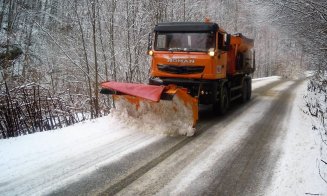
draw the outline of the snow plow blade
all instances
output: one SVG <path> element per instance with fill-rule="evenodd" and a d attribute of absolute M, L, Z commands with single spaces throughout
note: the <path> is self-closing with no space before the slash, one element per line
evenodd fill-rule
<path fill-rule="evenodd" d="M 130 83 L 112 82 L 105 82 L 100 84 L 102 88 L 100 93 L 105 94 L 112 94 L 115 104 L 116 109 L 121 110 L 126 110 L 128 114 L 134 117 L 138 117 L 147 113 L 150 112 L 155 115 L 160 116 L 166 122 L 180 120 L 188 123 L 194 128 L 197 122 L 198 118 L 198 100 L 187 93 L 187 89 L 177 87 L 176 85 L 162 86 L 151 85 Z"/>

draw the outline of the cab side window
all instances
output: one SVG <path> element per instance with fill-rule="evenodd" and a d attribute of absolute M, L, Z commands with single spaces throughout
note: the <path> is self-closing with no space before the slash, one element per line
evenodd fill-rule
<path fill-rule="evenodd" d="M 220 50 L 227 51 L 229 50 L 230 39 L 228 34 L 226 33 L 224 33 L 218 32 L 218 47 Z"/>
<path fill-rule="evenodd" d="M 223 41 L 224 39 L 224 37 L 222 33 L 218 33 L 218 49 L 223 50 L 224 46 L 223 48 L 224 44 L 223 42 L 225 41 Z"/>

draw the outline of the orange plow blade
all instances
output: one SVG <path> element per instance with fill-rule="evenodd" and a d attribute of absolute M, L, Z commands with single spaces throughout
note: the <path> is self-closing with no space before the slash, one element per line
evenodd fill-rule
<path fill-rule="evenodd" d="M 102 88 L 101 93 L 106 94 L 113 94 L 113 98 L 115 102 L 115 110 L 125 111 L 128 115 L 138 119 L 142 119 L 146 121 L 150 119 L 160 119 L 158 123 L 169 124 L 171 130 L 177 131 L 179 135 L 186 135 L 190 136 L 194 134 L 194 128 L 198 119 L 198 100 L 188 94 L 186 89 L 176 87 L 175 85 L 164 86 L 160 86 L 141 84 L 110 82 L 101 83 Z M 187 131 L 188 127 L 193 129 Z"/>

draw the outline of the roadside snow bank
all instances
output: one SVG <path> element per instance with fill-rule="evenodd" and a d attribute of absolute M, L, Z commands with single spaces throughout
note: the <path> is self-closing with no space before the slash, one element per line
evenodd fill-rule
<path fill-rule="evenodd" d="M 56 130 L 37 133 L 19 137 L 0 140 L 0 195 L 43 195 L 57 189 L 81 178 L 89 173 L 104 165 L 118 160 L 125 156 L 161 139 L 163 136 L 156 136 L 143 133 L 137 130 L 135 126 L 126 127 L 122 126 L 114 119 L 106 116 L 94 120 L 82 122 L 71 126 Z"/>
<path fill-rule="evenodd" d="M 278 81 L 282 79 L 280 76 L 273 76 L 269 77 L 263 78 L 258 78 L 252 79 L 252 88 L 254 89 L 259 88 L 268 84 L 274 82 Z"/>
<path fill-rule="evenodd" d="M 191 126 L 193 126 L 193 113 L 191 105 L 186 105 L 175 95 L 172 100 L 161 100 L 158 103 L 149 101 L 140 101 L 138 106 L 129 102 L 126 98 L 122 97 L 118 100 L 115 103 L 116 108 L 113 108 L 110 113 L 110 117 L 115 119 L 119 122 L 128 126 L 129 125 L 137 128 L 137 129 L 148 133 L 173 136 L 180 135 L 193 136 L 195 129 Z"/>
<path fill-rule="evenodd" d="M 323 195 L 327 194 L 327 185 L 320 177 L 317 163 L 321 160 L 316 159 L 319 157 L 319 147 L 320 137 L 313 132 L 311 128 L 310 117 L 303 112 L 303 108 L 305 108 L 305 104 L 303 98 L 307 83 L 305 81 L 300 87 L 296 97 L 294 103 L 295 103 L 291 111 L 290 118 L 286 125 L 288 127 L 286 136 L 282 145 L 282 154 L 278 162 L 272 178 L 271 186 L 267 188 L 266 195 Z"/>
<path fill-rule="evenodd" d="M 268 76 L 270 77 L 256 78 L 252 79 L 253 82 L 266 80 L 267 81 L 269 82 L 270 81 L 278 80 L 282 78 L 281 76 Z"/>

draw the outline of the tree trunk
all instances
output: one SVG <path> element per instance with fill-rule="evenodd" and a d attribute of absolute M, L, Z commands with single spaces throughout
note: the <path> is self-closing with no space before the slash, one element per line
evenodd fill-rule
<path fill-rule="evenodd" d="M 78 11 L 77 0 L 75 0 L 75 11 L 74 9 L 77 19 L 77 20 L 79 27 L 81 38 L 83 49 L 84 56 L 86 67 L 87 76 L 86 74 L 85 76 L 87 79 L 88 92 L 90 108 L 91 118 L 94 118 L 93 107 L 92 89 L 91 80 L 89 76 L 90 76 L 90 68 L 87 51 L 85 38 L 84 36 L 84 32 L 80 17 L 78 13 Z"/>
<path fill-rule="evenodd" d="M 95 73 L 95 77 L 94 90 L 95 98 L 94 102 L 95 108 L 95 117 L 99 117 L 99 97 L 98 80 L 98 69 L 97 52 L 96 35 L 96 7 L 97 1 L 93 1 L 92 4 L 92 23 L 93 47 L 94 57 Z"/>

